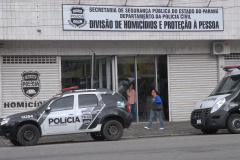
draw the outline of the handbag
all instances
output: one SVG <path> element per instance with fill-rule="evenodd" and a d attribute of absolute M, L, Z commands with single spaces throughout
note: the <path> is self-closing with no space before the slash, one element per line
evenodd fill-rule
<path fill-rule="evenodd" d="M 163 107 L 162 103 L 157 103 L 153 102 L 152 107 L 153 110 L 157 110 L 158 111 L 163 109 Z"/>

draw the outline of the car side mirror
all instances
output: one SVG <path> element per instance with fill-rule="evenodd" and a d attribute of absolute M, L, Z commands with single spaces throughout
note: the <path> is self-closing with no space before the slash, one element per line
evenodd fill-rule
<path fill-rule="evenodd" d="M 51 110 L 52 109 L 48 106 L 45 110 L 46 112 L 50 112 Z"/>

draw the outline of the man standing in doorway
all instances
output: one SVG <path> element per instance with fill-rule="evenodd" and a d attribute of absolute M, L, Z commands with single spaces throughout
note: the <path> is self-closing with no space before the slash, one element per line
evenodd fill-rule
<path fill-rule="evenodd" d="M 130 106 L 131 111 L 133 118 L 133 122 L 136 122 L 136 93 L 134 89 L 133 90 L 133 85 L 134 84 L 130 83 L 129 88 L 127 91 L 128 98 L 128 102 Z"/>

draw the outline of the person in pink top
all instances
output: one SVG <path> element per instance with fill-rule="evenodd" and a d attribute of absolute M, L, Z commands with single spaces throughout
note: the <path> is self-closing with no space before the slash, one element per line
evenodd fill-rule
<path fill-rule="evenodd" d="M 133 118 L 133 122 L 136 122 L 136 93 L 134 89 L 133 90 L 133 86 L 132 82 L 129 86 L 129 89 L 127 91 L 128 98 L 128 102 L 130 107 Z"/>

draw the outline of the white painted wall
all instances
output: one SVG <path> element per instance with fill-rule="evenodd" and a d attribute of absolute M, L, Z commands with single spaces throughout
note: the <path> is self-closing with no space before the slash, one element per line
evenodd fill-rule
<path fill-rule="evenodd" d="M 178 54 L 210 54 L 211 50 L 212 41 L 153 41 L 106 41 L 101 41 L 4 41 L 4 47 L 0 49 L 0 55 L 57 55 L 61 56 L 74 55 L 80 56 L 81 55 L 91 55 L 93 51 L 98 55 L 141 55 Z M 240 48 L 239 41 L 227 41 L 230 45 L 231 53 L 239 53 Z"/>
<path fill-rule="evenodd" d="M 93 50 L 97 55 L 147 55 L 156 54 L 154 55 L 163 54 L 201 54 L 206 53 L 210 54 L 210 49 L 212 41 L 4 41 L 4 47 L 0 49 L 0 55 L 91 55 Z"/>
<path fill-rule="evenodd" d="M 209 7 L 224 7 L 224 31 L 206 32 L 120 32 L 98 31 L 63 31 L 62 26 L 62 4 L 80 4 L 78 3 L 89 5 L 120 5 L 135 6 L 167 6 L 169 0 L 143 0 L 139 1 L 133 0 L 49 0 L 23 0 L 19 1 L 13 0 L 0 0 L 0 40 L 239 40 L 240 21 L 239 10 L 240 0 L 212 0 Z M 210 1 L 206 0 L 174 0 L 169 3 L 169 7 L 207 7 Z M 39 28 L 42 32 L 36 32 Z"/>

